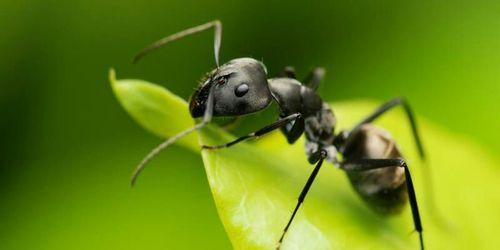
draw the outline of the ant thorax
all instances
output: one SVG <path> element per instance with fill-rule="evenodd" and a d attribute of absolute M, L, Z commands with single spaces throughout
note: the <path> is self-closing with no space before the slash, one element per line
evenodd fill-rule
<path fill-rule="evenodd" d="M 326 160 L 334 164 L 338 162 L 337 159 L 337 148 L 333 145 L 334 135 L 334 130 L 336 122 L 336 119 L 330 107 L 327 103 L 323 103 L 322 108 L 315 114 L 304 118 L 304 128 L 306 140 L 305 145 L 305 150 L 308 157 L 319 150 L 324 150 L 327 154 Z"/>

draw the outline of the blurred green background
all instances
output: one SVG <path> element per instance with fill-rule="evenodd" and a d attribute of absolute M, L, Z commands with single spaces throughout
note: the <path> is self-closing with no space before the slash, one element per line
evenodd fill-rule
<path fill-rule="evenodd" d="M 218 18 L 224 22 L 221 61 L 237 57 L 250 56 L 264 61 L 273 76 L 287 65 L 294 65 L 302 77 L 314 66 L 325 66 L 328 75 L 320 90 L 323 97 L 330 101 L 363 98 L 383 100 L 400 95 L 407 97 L 419 115 L 482 144 L 484 149 L 494 154 L 500 153 L 500 93 L 500 1 L 465 1 L 291 1 L 119 1 L 1 0 L 0 5 L 0 126 L 2 142 L 0 146 L 0 221 L 0 249 L 194 249 L 228 249 L 231 245 L 217 216 L 199 155 L 174 147 L 154 161 L 135 189 L 129 189 L 128 181 L 132 168 L 159 140 L 136 125 L 117 103 L 106 80 L 109 67 L 116 67 L 119 78 L 140 78 L 163 84 L 175 93 L 187 98 L 201 76 L 213 66 L 212 36 L 210 32 L 175 43 L 134 66 L 130 63 L 133 55 L 144 46 L 165 35 Z"/>

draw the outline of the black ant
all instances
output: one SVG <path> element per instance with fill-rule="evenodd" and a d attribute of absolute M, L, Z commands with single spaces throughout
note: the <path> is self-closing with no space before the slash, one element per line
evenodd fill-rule
<path fill-rule="evenodd" d="M 214 48 L 216 67 L 201 84 L 190 98 L 189 107 L 190 114 L 194 118 L 202 117 L 202 122 L 168 139 L 150 152 L 138 166 L 132 177 L 132 186 L 147 163 L 162 150 L 181 138 L 207 125 L 214 116 L 235 117 L 264 110 L 273 101 L 277 103 L 280 109 L 279 120 L 254 132 L 222 145 L 210 146 L 202 146 L 203 149 L 220 149 L 230 147 L 244 140 L 261 136 L 280 128 L 290 144 L 297 141 L 301 135 L 305 134 L 305 146 L 309 163 L 316 165 L 302 190 L 290 218 L 277 242 L 278 250 L 299 208 L 303 202 L 322 165 L 325 160 L 344 170 L 356 191 L 371 208 L 382 214 L 390 214 L 401 211 L 409 198 L 415 228 L 419 235 L 420 247 L 424 249 L 421 221 L 415 192 L 409 169 L 398 148 L 394 139 L 384 130 L 372 125 L 373 121 L 394 107 L 401 105 L 409 119 L 420 157 L 424 159 L 424 152 L 413 113 L 404 98 L 395 98 L 383 104 L 370 115 L 361 121 L 349 131 L 335 132 L 336 119 L 329 105 L 322 100 L 316 91 L 324 75 L 324 69 L 315 68 L 302 83 L 296 80 L 294 69 L 286 66 L 282 77 L 268 79 L 265 65 L 260 61 L 250 58 L 237 58 L 219 66 L 219 53 L 221 41 L 222 25 L 220 21 L 216 20 L 211 22 L 182 31 L 164 38 L 147 47 L 134 58 L 134 63 L 150 52 L 157 49 L 170 42 L 211 28 L 215 29 Z M 342 156 L 342 160 L 337 159 L 338 154 Z"/>

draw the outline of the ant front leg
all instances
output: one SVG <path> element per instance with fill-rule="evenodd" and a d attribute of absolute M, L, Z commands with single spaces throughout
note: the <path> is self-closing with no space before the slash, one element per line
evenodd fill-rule
<path fill-rule="evenodd" d="M 297 113 L 290 115 L 279 120 L 254 132 L 240 137 L 230 142 L 224 144 L 212 146 L 203 145 L 201 149 L 217 149 L 226 148 L 234 145 L 240 142 L 251 138 L 255 138 L 266 134 L 279 128 L 284 126 L 290 122 L 295 120 L 301 117 L 301 114 Z"/>
<path fill-rule="evenodd" d="M 405 160 L 401 159 L 360 159 L 356 160 L 351 160 L 345 161 L 340 164 L 340 168 L 344 170 L 349 172 L 354 171 L 367 171 L 369 170 L 383 168 L 396 166 L 404 168 L 406 180 L 407 190 L 413 218 L 415 229 L 419 234 L 420 245 L 422 250 L 424 249 L 423 234 L 422 236 L 423 229 L 420 216 L 417 200 L 413 183 L 409 169 Z"/>

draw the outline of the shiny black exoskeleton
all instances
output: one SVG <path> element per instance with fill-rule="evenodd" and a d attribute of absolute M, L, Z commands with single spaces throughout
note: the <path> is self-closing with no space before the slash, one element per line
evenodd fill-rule
<path fill-rule="evenodd" d="M 211 150 L 229 147 L 247 139 L 264 135 L 280 128 L 290 144 L 295 143 L 304 133 L 305 137 L 305 149 L 310 163 L 315 166 L 299 197 L 296 205 L 278 243 L 279 248 L 289 227 L 308 192 L 324 160 L 328 161 L 346 172 L 351 184 L 364 201 L 377 212 L 384 214 L 399 212 L 409 199 L 411 207 L 415 228 L 419 234 L 421 248 L 423 249 L 422 227 L 415 193 L 409 169 L 396 144 L 388 132 L 373 125 L 371 122 L 395 106 L 402 106 L 408 117 L 420 156 L 425 158 L 414 117 L 407 103 L 401 98 L 396 98 L 384 104 L 348 131 L 335 131 L 336 119 L 329 105 L 322 100 L 316 92 L 325 71 L 320 68 L 314 69 L 302 83 L 296 79 L 294 70 L 290 67 L 285 68 L 281 77 L 268 79 L 268 74 L 263 62 L 250 58 L 237 58 L 219 66 L 218 56 L 221 38 L 221 24 L 218 20 L 185 30 L 165 38 L 148 47 L 135 58 L 136 61 L 151 51 L 156 49 L 171 41 L 211 28 L 215 29 L 214 51 L 217 66 L 200 85 L 191 97 L 189 104 L 189 110 L 193 118 L 203 117 L 202 121 L 194 126 L 170 138 L 156 148 L 141 162 L 132 178 L 132 184 L 148 161 L 162 150 L 184 136 L 203 127 L 210 122 L 213 116 L 226 116 L 235 117 L 261 111 L 274 101 L 279 107 L 280 113 L 277 121 L 254 132 L 222 145 L 203 146 L 204 149 Z M 342 160 L 337 159 L 341 154 Z"/>

